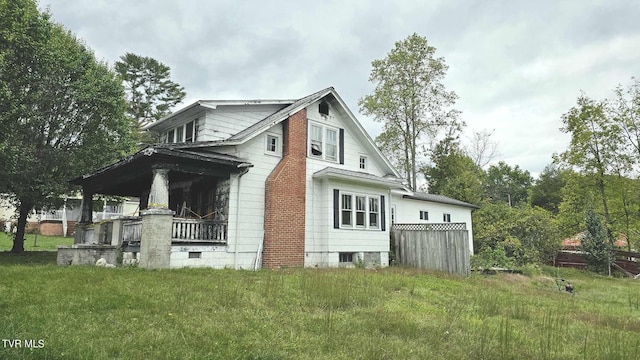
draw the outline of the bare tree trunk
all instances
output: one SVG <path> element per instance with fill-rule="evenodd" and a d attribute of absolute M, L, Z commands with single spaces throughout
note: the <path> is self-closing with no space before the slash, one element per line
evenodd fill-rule
<path fill-rule="evenodd" d="M 26 227 L 27 220 L 29 213 L 33 207 L 30 203 L 21 202 L 19 208 L 19 214 L 15 236 L 12 249 L 11 250 L 12 253 L 24 253 L 24 238 Z"/>

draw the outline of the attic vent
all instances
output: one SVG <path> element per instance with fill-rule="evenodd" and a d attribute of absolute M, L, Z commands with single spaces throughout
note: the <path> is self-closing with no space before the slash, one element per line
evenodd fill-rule
<path fill-rule="evenodd" d="M 329 114 L 329 105 L 326 101 L 322 101 L 319 105 L 319 113 L 322 115 L 328 116 Z"/>

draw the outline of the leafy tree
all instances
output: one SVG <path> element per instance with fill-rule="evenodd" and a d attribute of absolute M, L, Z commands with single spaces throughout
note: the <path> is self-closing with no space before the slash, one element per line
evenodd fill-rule
<path fill-rule="evenodd" d="M 613 260 L 612 253 L 612 246 L 611 242 L 607 240 L 607 230 L 603 224 L 600 216 L 591 209 L 587 211 L 587 215 L 585 220 L 587 232 L 581 242 L 581 248 L 586 254 L 586 259 L 589 266 L 592 270 L 603 273 L 608 273 L 610 276 L 610 267 Z"/>
<path fill-rule="evenodd" d="M 635 163 L 640 163 L 640 80 L 632 77 L 633 83 L 626 88 L 620 85 L 614 90 L 615 98 L 612 102 L 611 106 L 612 120 L 622 130 L 622 136 L 626 144 L 628 144 L 631 151 L 631 156 Z"/>
<path fill-rule="evenodd" d="M 622 142 L 620 128 L 612 122 L 607 113 L 606 101 L 595 101 L 582 94 L 577 101 L 577 105 L 562 117 L 563 126 L 560 130 L 571 135 L 571 142 L 568 150 L 561 154 L 561 159 L 566 163 L 579 169 L 585 174 L 590 174 L 594 176 L 596 190 L 600 196 L 607 226 L 612 223 L 607 200 L 605 176 L 612 168 L 616 159 L 620 155 L 620 146 Z"/>
<path fill-rule="evenodd" d="M 181 102 L 185 98 L 186 94 L 183 87 L 170 80 L 170 67 L 150 57 L 145 57 L 130 53 L 126 53 L 115 64 L 115 70 L 120 75 L 125 86 L 127 100 L 129 104 L 127 112 L 131 117 L 137 120 L 141 127 L 148 125 L 169 114 L 171 108 Z"/>
<path fill-rule="evenodd" d="M 518 165 L 512 167 L 501 160 L 497 165 L 491 165 L 487 171 L 486 182 L 486 189 L 488 197 L 494 202 L 504 202 L 512 206 L 527 202 L 528 198 L 528 190 L 532 185 L 533 179 L 528 171 L 520 169 Z"/>
<path fill-rule="evenodd" d="M 135 144 L 132 135 L 136 126 L 125 114 L 126 105 L 123 89 L 118 78 L 105 64 L 97 62 L 92 52 L 79 40 L 61 26 L 52 22 L 48 13 L 40 13 L 34 0 L 0 0 L 0 90 L 3 100 L 0 104 L 0 147 L 0 192 L 16 206 L 18 214 L 18 227 L 11 252 L 24 252 L 23 237 L 28 214 L 34 207 L 41 208 L 70 189 L 69 178 L 106 164 L 130 152 Z"/>
<path fill-rule="evenodd" d="M 427 180 L 429 192 L 447 196 L 473 204 L 479 204 L 483 202 L 484 198 L 484 172 L 474 163 L 472 159 L 463 152 L 456 143 L 449 144 L 446 138 L 438 144 L 431 153 L 431 157 L 432 165 L 423 167 L 421 170 Z"/>
<path fill-rule="evenodd" d="M 565 182 L 562 175 L 562 171 L 558 165 L 554 164 L 548 164 L 540 174 L 539 177 L 531 187 L 529 191 L 529 201 L 532 206 L 537 206 L 545 209 L 551 212 L 552 214 L 557 215 L 559 211 L 559 206 L 562 200 L 562 189 L 564 186 Z"/>
<path fill-rule="evenodd" d="M 474 231 L 474 248 L 480 252 L 487 251 L 487 254 L 492 254 L 494 250 L 499 249 L 504 252 L 514 265 L 523 265 L 531 263 L 548 263 L 552 261 L 560 247 L 560 234 L 559 229 L 550 212 L 538 207 L 531 207 L 526 204 L 511 208 L 506 202 L 494 203 L 484 204 L 481 208 L 473 213 Z"/>
<path fill-rule="evenodd" d="M 426 39 L 414 33 L 404 40 L 397 42 L 386 58 L 373 61 L 369 80 L 377 85 L 373 93 L 358 100 L 360 108 L 364 114 L 373 116 L 375 120 L 384 123 L 383 131 L 379 138 L 379 144 L 385 153 L 395 155 L 396 163 L 409 181 L 410 188 L 416 190 L 420 150 L 426 141 L 433 141 L 440 132 L 458 133 L 463 125 L 458 119 L 459 112 L 452 108 L 458 98 L 454 92 L 446 90 L 442 82 L 448 68 L 443 58 L 435 58 L 436 49 L 428 44 Z"/>

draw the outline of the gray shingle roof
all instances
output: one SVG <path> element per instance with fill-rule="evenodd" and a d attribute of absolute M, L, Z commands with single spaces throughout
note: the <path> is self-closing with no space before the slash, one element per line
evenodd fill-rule
<path fill-rule="evenodd" d="M 414 192 L 414 195 L 403 195 L 403 198 L 433 202 L 459 206 L 477 209 L 481 208 L 479 206 L 451 198 L 441 195 L 433 194 L 418 192 Z"/>
<path fill-rule="evenodd" d="M 255 124 L 243 130 L 227 139 L 226 141 L 241 141 L 255 133 L 272 126 L 280 121 L 285 119 L 296 109 L 305 107 L 310 104 L 320 99 L 335 90 L 332 86 L 302 98 L 283 108 Z"/>

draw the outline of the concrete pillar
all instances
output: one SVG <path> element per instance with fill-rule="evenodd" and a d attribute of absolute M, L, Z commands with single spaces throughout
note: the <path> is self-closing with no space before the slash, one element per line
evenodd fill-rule
<path fill-rule="evenodd" d="M 173 213 L 169 208 L 169 188 L 168 169 L 153 168 L 153 178 L 146 210 L 141 211 L 142 223 L 142 231 L 141 238 L 139 267 L 149 269 L 166 269 L 170 267 L 171 242 L 172 237 Z"/>
<path fill-rule="evenodd" d="M 139 267 L 149 269 L 164 269 L 169 268 L 170 264 L 171 242 L 172 237 L 171 235 L 173 220 L 173 211 L 166 209 L 148 209 L 141 212 L 142 220 L 142 231 L 141 238 Z"/>
<path fill-rule="evenodd" d="M 80 222 L 75 225 L 75 229 L 74 244 L 91 244 L 95 242 L 92 220 L 93 202 L 92 203 L 93 192 L 83 188 L 83 196 L 81 204 L 81 217 Z"/>
<path fill-rule="evenodd" d="M 147 209 L 169 209 L 169 179 L 168 177 L 169 169 L 155 168 L 152 170 L 153 174 L 152 183 L 148 199 Z"/>

